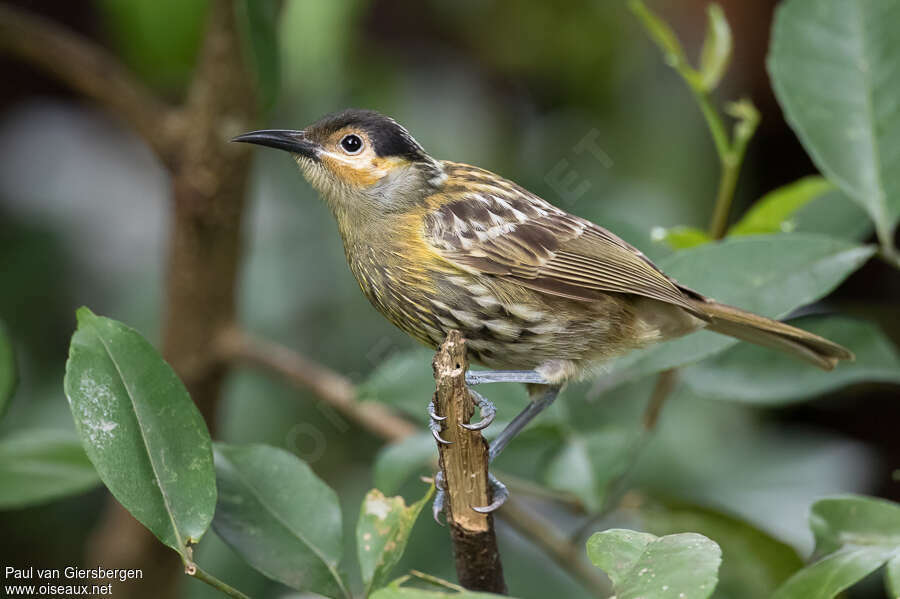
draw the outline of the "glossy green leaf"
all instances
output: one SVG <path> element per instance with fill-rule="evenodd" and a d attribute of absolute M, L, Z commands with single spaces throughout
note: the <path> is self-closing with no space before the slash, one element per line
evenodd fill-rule
<path fill-rule="evenodd" d="M 831 599 L 847 588 L 858 582 L 881 566 L 887 557 L 883 548 L 877 547 L 852 547 L 833 553 L 796 573 L 772 595 L 772 599 Z"/>
<path fill-rule="evenodd" d="M 75 434 L 65 430 L 36 429 L 18 431 L 0 438 L 0 509 L 14 509 L 42 503 L 59 498 L 84 492 L 100 484 L 100 479 Z"/>
<path fill-rule="evenodd" d="M 900 598 L 900 555 L 897 555 L 887 563 L 885 573 L 885 584 L 888 592 L 891 598 L 894 599 Z"/>
<path fill-rule="evenodd" d="M 810 525 L 816 540 L 816 555 L 824 557 L 795 574 L 773 594 L 773 599 L 829 599 L 862 579 L 888 561 L 900 554 L 900 505 L 886 500 L 860 496 L 842 496 L 823 499 L 816 502 L 811 509 Z"/>
<path fill-rule="evenodd" d="M 342 553 L 342 518 L 337 496 L 304 462 L 291 453 L 266 445 L 235 446 L 218 443 L 215 448 L 217 481 L 219 488 L 219 499 L 213 524 L 216 533 L 252 566 L 270 578 L 298 590 L 315 592 L 330 597 L 346 597 L 348 593 L 338 568 Z"/>
<path fill-rule="evenodd" d="M 371 490 L 364 499 L 362 504 L 356 532 L 357 548 L 363 581 L 367 595 L 374 589 L 380 588 L 387 582 L 391 569 L 398 563 L 404 552 L 412 529 L 422 510 L 435 492 L 432 484 L 421 500 L 408 507 L 402 497 L 386 497 L 377 489 Z"/>
<path fill-rule="evenodd" d="M 816 176 L 809 176 L 770 192 L 754 204 L 740 220 L 728 230 L 728 235 L 740 236 L 746 235 L 786 232 L 792 232 L 796 226 L 791 219 L 792 215 L 811 201 L 834 189 L 834 185 L 822 177 Z"/>
<path fill-rule="evenodd" d="M 719 301 L 770 317 L 782 317 L 797 308 L 819 299 L 827 294 L 872 256 L 874 248 L 816 235 L 783 234 L 733 238 L 676 253 L 660 262 L 661 269 L 681 283 Z M 614 363 L 613 368 L 633 377 L 696 362 L 734 345 L 737 341 L 724 335 L 703 331 L 627 355 Z"/>
<path fill-rule="evenodd" d="M 896 33 L 896 23 L 900 22 L 900 4 L 893 0 L 790 0 L 780 5 L 776 14 L 768 65 L 776 95 L 789 122 L 822 172 L 868 211 L 884 237 L 888 235 L 900 216 L 900 113 L 895 105 L 900 92 L 900 79 L 896 75 L 900 66 L 900 37 Z"/>
<path fill-rule="evenodd" d="M 11 340 L 2 322 L 0 322 L 0 418 L 2 418 L 14 393 L 17 383 L 17 366 Z"/>
<path fill-rule="evenodd" d="M 713 593 L 718 580 L 718 570 L 721 560 L 721 552 L 717 544 L 704 536 L 693 533 L 684 533 L 659 537 L 650 534 L 620 529 L 611 529 L 593 534 L 587 541 L 587 554 L 592 563 L 607 573 L 613 583 L 616 599 L 659 599 L 675 597 L 682 599 L 705 599 Z"/>
<path fill-rule="evenodd" d="M 713 241 L 707 232 L 694 227 L 682 226 L 678 226 L 667 229 L 654 229 L 652 235 L 655 241 L 663 241 L 670 247 L 675 250 L 686 249 L 702 245 Z"/>
<path fill-rule="evenodd" d="M 562 447 L 550 461 L 545 470 L 544 479 L 547 486 L 557 490 L 569 492 L 578 497 L 590 512 L 599 510 L 603 503 L 609 484 L 625 471 L 629 462 L 629 458 L 639 435 L 635 429 L 622 427 L 595 431 L 588 434 L 574 434 L 569 436 Z"/>
<path fill-rule="evenodd" d="M 71 342 L 65 377 L 65 390 L 78 432 L 86 452 L 102 480 L 121 504 L 164 543 L 188 558 L 185 547 L 198 541 L 209 527 L 215 507 L 216 493 L 210 437 L 204 421 L 179 378 L 159 354 L 139 333 L 117 321 L 95 315 L 86 308 L 77 310 L 78 326 Z"/>
<path fill-rule="evenodd" d="M 790 225 L 795 233 L 811 233 L 855 241 L 863 241 L 870 237 L 873 231 L 873 225 L 865 210 L 852 200 L 842 191 L 835 189 L 821 195 L 799 208 L 790 218 Z"/>
<path fill-rule="evenodd" d="M 731 599 L 753 599 L 770 596 L 775 589 L 805 564 L 793 548 L 739 518 L 704 507 L 670 502 L 663 504 L 652 504 L 641 508 L 640 515 L 644 528 L 653 534 L 662 535 L 693 531 L 712 539 L 722 548 L 722 564 L 719 574 L 718 594 Z"/>
<path fill-rule="evenodd" d="M 720 5 L 713 3 L 707 6 L 708 15 L 707 30 L 701 54 L 699 71 L 702 87 L 708 91 L 712 91 L 718 86 L 728 67 L 733 47 L 732 32 L 722 9 Z"/>
<path fill-rule="evenodd" d="M 434 438 L 427 432 L 410 436 L 400 441 L 382 447 L 376 456 L 373 475 L 376 487 L 384 493 L 392 494 L 398 492 L 400 488 L 410 477 L 419 472 L 437 460 L 437 450 Z"/>
<path fill-rule="evenodd" d="M 803 400 L 856 383 L 873 382 L 900 383 L 900 355 L 889 338 L 874 324 L 839 316 L 821 317 L 817 316 L 797 319 L 792 324 L 848 347 L 855 353 L 856 361 L 843 363 L 833 371 L 827 372 L 802 362 L 784 359 L 781 354 L 747 343 L 739 344 L 712 358 L 691 366 L 682 371 L 682 379 L 699 396 L 761 404 L 780 404 Z"/>
<path fill-rule="evenodd" d="M 277 96 L 280 82 L 280 63 L 277 37 L 279 12 L 281 4 L 280 0 L 234 0 L 235 11 L 245 53 L 256 77 L 257 89 L 262 106 L 268 108 L 273 105 Z"/>
<path fill-rule="evenodd" d="M 886 500 L 868 497 L 848 495 L 823 499 L 816 502 L 812 507 L 810 517 L 810 525 L 816 540 L 816 554 L 823 555 L 833 552 L 845 545 L 879 546 L 900 552 L 900 504 Z"/>

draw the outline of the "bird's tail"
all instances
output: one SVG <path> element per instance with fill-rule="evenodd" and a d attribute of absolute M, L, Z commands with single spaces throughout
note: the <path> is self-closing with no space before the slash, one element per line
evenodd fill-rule
<path fill-rule="evenodd" d="M 697 309 L 709 317 L 707 328 L 714 331 L 756 344 L 783 351 L 802 359 L 825 370 L 832 370 L 839 360 L 854 360 L 854 355 L 849 350 L 824 338 L 795 327 L 727 305 L 708 300 L 694 300 Z"/>

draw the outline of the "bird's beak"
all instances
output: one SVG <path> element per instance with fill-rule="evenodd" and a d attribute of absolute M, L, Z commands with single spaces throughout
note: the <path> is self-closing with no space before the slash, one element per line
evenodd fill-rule
<path fill-rule="evenodd" d="M 319 144 L 305 138 L 305 131 L 290 130 L 260 130 L 249 132 L 235 137 L 230 141 L 256 144 L 284 150 L 316 160 L 318 156 Z"/>

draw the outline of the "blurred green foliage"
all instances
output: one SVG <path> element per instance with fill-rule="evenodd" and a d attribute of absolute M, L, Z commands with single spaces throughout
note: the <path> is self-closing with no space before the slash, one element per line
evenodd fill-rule
<path fill-rule="evenodd" d="M 768 176 L 777 155 L 751 154 L 741 179 L 729 241 L 713 247 L 705 233 L 718 176 L 715 150 L 690 94 L 662 61 L 622 2 L 540 3 L 428 0 L 416 3 L 360 0 L 324 2 L 284 1 L 276 18 L 272 3 L 242 2 L 245 42 L 272 126 L 299 128 L 326 112 L 351 105 L 374 108 L 400 119 L 433 155 L 489 167 L 572 212 L 603 224 L 644 251 L 682 281 L 721 300 L 780 315 L 826 296 L 876 251 L 865 244 L 877 219 L 883 245 L 898 202 L 894 169 L 896 115 L 883 108 L 897 88 L 888 73 L 899 55 L 889 51 L 892 2 L 788 0 L 781 9 L 769 66 L 788 117 L 828 180 L 799 178 L 808 172 L 793 156 L 792 186 Z M 703 348 L 661 347 L 659 356 L 636 356 L 599 382 L 574 386 L 497 461 L 498 472 L 558 491 L 590 513 L 565 510 L 551 502 L 541 508 L 568 534 L 625 526 L 661 536 L 696 531 L 718 543 L 724 557 L 715 598 L 765 598 L 801 566 L 797 556 L 811 550 L 804 519 L 812 501 L 825 494 L 881 490 L 878 448 L 805 421 L 798 427 L 779 406 L 828 396 L 865 414 L 873 382 L 896 388 L 900 363 L 891 337 L 867 318 L 889 291 L 867 288 L 854 317 L 806 316 L 797 324 L 851 346 L 859 359 L 829 375 L 759 348 L 727 341 L 684 340 Z M 167 209 L 153 182 L 138 176 L 158 166 L 109 122 L 63 104 L 11 111 L 0 127 L 0 255 L 0 311 L 16 347 L 21 382 L 0 430 L 0 503 L 6 509 L 83 491 L 98 483 L 73 439 L 60 383 L 75 306 L 91 302 L 155 339 L 162 283 L 159 267 L 165 230 L 149 216 Z M 345 268 L 341 245 L 327 210 L 284 156 L 261 154 L 255 166 L 240 303 L 246 327 L 297 348 L 360 382 L 361 400 L 385 402 L 425 424 L 424 406 L 431 393 L 430 351 L 419 348 L 376 315 Z M 330 521 L 354 522 L 373 486 L 411 502 L 423 496 L 417 474 L 431 474 L 434 445 L 427 433 L 387 447 L 303 394 L 263 375 L 237 370 L 230 377 L 216 428 L 225 443 L 275 445 L 288 470 L 301 470 L 329 500 Z M 110 46 L 151 86 L 174 98 L 184 94 L 202 37 L 206 1 L 97 0 L 93 5 Z M 37 563 L 52 551 L 48 538 L 64 547 L 80 546 L 104 497 L 95 494 L 29 510 L 0 513 L 0 526 L 21 555 Z M 801 584 L 818 584 L 845 560 L 865 562 L 842 587 L 888 561 L 887 581 L 897 593 L 898 558 L 888 556 L 893 531 L 862 549 L 831 541 L 858 534 L 858 521 L 823 516 L 816 505 L 818 555 L 830 560 L 788 582 L 782 597 L 797 596 Z M 516 596 L 591 596 L 589 592 L 517 534 L 499 529 L 510 592 Z M 766 31 L 752 22 L 733 22 L 729 34 L 715 8 L 709 8 L 709 43 L 701 43 L 700 14 L 688 48 L 699 48 L 698 81 L 708 90 L 719 84 L 728 56 Z M 282 597 L 289 591 L 251 568 L 217 534 L 208 534 L 195 553 L 196 560 L 253 596 Z M 414 568 L 453 579 L 447 532 L 425 517 L 408 533 L 406 554 L 391 554 L 395 576 Z M 327 531 L 330 555 L 343 557 L 339 577 L 356 592 L 367 586 L 371 565 L 360 559 L 353 525 Z M 641 414 L 654 382 L 643 375 L 688 364 L 652 438 L 642 433 Z M 820 11 L 838 30 L 851 27 L 843 12 L 866 7 L 864 27 L 847 31 L 842 44 L 830 44 L 826 28 L 807 28 L 808 11 Z M 493 385 L 490 395 L 500 410 L 491 437 L 528 401 L 522 389 Z M 838 90 L 854 127 L 839 128 L 816 110 L 825 90 Z M 375 594 L 378 598 L 426 596 L 404 579 Z M 102 190 L 147 201 L 119 214 Z M 245 530 L 219 521 L 215 531 L 235 547 Z M 220 596 L 193 581 L 184 587 L 185 598 Z M 303 520 L 294 501 L 285 500 L 275 515 Z M 766 124 L 775 120 L 777 108 L 757 97 Z M 245 507 L 220 502 L 220 514 L 241 516 Z M 290 561 L 269 577 L 289 583 Z M 859 110 L 865 91 L 872 92 L 875 111 Z M 295 534 L 282 548 L 285 556 L 303 541 Z M 0 338 L 0 414 L 5 371 Z M 611 502 L 621 508 L 592 521 Z M 246 479 L 230 478 L 228 484 L 253 488 Z M 264 470 L 245 455 L 250 474 Z M 741 207 L 762 196 L 741 219 Z M 883 167 L 871 172 L 873 151 Z M 53 559 L 75 561 L 76 551 Z M 570 173 L 574 184 L 558 185 Z"/>

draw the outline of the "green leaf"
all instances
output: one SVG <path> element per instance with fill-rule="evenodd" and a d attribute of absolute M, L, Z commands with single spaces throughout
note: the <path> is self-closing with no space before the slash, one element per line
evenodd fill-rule
<path fill-rule="evenodd" d="M 717 87 L 725 73 L 729 64 L 733 47 L 732 33 L 723 11 L 720 5 L 713 3 L 708 6 L 708 18 L 707 31 L 702 50 L 699 69 L 701 82 L 704 89 L 711 92 Z"/>
<path fill-rule="evenodd" d="M 874 324 L 843 317 L 832 316 L 828 317 L 807 317 L 791 322 L 796 326 L 839 343 L 851 349 L 856 355 L 856 361 L 844 363 L 832 372 L 825 372 L 811 365 L 783 358 L 781 354 L 750 344 L 739 344 L 712 358 L 691 366 L 682 371 L 682 379 L 696 394 L 707 397 L 760 404 L 781 404 L 803 400 L 856 383 L 871 382 L 900 383 L 900 356 L 889 338 Z"/>
<path fill-rule="evenodd" d="M 751 207 L 738 223 L 732 226 L 727 234 L 736 236 L 783 232 L 792 232 L 797 225 L 791 221 L 791 216 L 801 208 L 813 200 L 834 189 L 833 184 L 819 176 L 809 176 L 768 193 Z"/>
<path fill-rule="evenodd" d="M 17 383 L 17 369 L 15 356 L 11 341 L 8 335 L 4 324 L 0 321 L 0 418 L 2 418 L 14 393 Z"/>
<path fill-rule="evenodd" d="M 654 241 L 663 241 L 670 247 L 675 250 L 686 249 L 702 245 L 714 241 L 707 232 L 694 227 L 682 226 L 678 226 L 666 229 L 660 228 L 653 230 L 652 235 Z"/>
<path fill-rule="evenodd" d="M 885 574 L 885 582 L 888 592 L 892 599 L 896 599 L 900 598 L 900 555 L 897 555 L 887 563 Z"/>
<path fill-rule="evenodd" d="M 853 547 L 834 553 L 799 571 L 787 581 L 772 595 L 772 599 L 830 599 L 876 570 L 884 563 L 886 557 L 884 548 L 862 547 Z"/>
<path fill-rule="evenodd" d="M 650 534 L 620 529 L 612 529 L 593 534 L 587 541 L 587 554 L 592 563 L 607 573 L 613 583 L 616 599 L 659 599 L 675 597 L 682 599 L 704 599 L 710 596 L 715 589 L 718 579 L 717 573 L 721 560 L 721 551 L 716 543 L 701 535 L 693 533 L 684 533 L 659 537 Z"/>
<path fill-rule="evenodd" d="M 98 475 L 74 433 L 62 430 L 37 429 L 18 431 L 0 439 L 0 509 L 14 509 L 42 503 L 59 498 L 84 492 L 100 484 Z"/>
<path fill-rule="evenodd" d="M 893 0 L 791 0 L 781 4 L 777 10 L 768 62 L 775 92 L 789 122 L 822 172 L 868 211 L 885 240 L 900 217 L 900 112 L 896 108 L 896 99 L 900 92 L 900 80 L 896 75 L 900 66 L 900 36 L 896 36 L 896 23 L 900 21 L 900 4 Z"/>
<path fill-rule="evenodd" d="M 421 500 L 408 507 L 402 497 L 386 497 L 377 489 L 371 490 L 366 496 L 362 504 L 356 532 L 358 556 L 367 596 L 374 589 L 383 587 L 391 570 L 398 563 L 404 552 L 412 529 L 421 511 L 434 494 L 433 484 Z"/>
<path fill-rule="evenodd" d="M 256 76 L 257 89 L 261 103 L 264 108 L 270 108 L 274 103 L 278 93 L 280 81 L 280 66 L 277 36 L 280 0 L 234 0 L 237 20 L 246 56 Z"/>
<path fill-rule="evenodd" d="M 235 446 L 217 443 L 215 447 L 217 482 L 220 490 L 214 523 L 215 532 L 252 566 L 270 578 L 298 590 L 315 592 L 331 597 L 347 597 L 348 593 L 337 568 L 342 555 L 342 523 L 340 507 L 336 493 L 314 474 L 307 464 L 289 452 L 266 445 Z"/>
<path fill-rule="evenodd" d="M 844 545 L 877 546 L 900 551 L 900 505 L 891 501 L 861 496 L 849 496 L 827 498 L 817 501 L 812 507 L 810 517 L 810 525 L 816 540 L 816 554 L 822 555 L 834 552 Z"/>
<path fill-rule="evenodd" d="M 609 484 L 625 471 L 629 462 L 629 458 L 639 435 L 634 428 L 609 428 L 585 434 L 575 434 L 568 436 L 563 446 L 550 461 L 547 466 L 544 477 L 545 483 L 551 488 L 572 493 L 580 499 L 590 512 L 598 511 L 603 503 Z"/>
<path fill-rule="evenodd" d="M 373 475 L 376 487 L 385 493 L 392 494 L 398 492 L 401 486 L 414 474 L 437 460 L 437 451 L 434 439 L 430 433 L 426 432 L 410 436 L 400 441 L 382 447 L 376 456 Z"/>
<path fill-rule="evenodd" d="M 795 233 L 813 233 L 855 241 L 863 241 L 871 235 L 873 230 L 872 222 L 865 211 L 842 191 L 835 189 L 821 195 L 798 209 L 792 216 L 790 220 L 790 225 Z"/>
<path fill-rule="evenodd" d="M 870 258 L 876 249 L 869 246 L 860 246 L 841 240 L 806 234 L 783 234 L 734 238 L 678 252 L 660 262 L 662 269 L 681 283 L 721 302 L 774 318 L 783 317 L 793 310 L 823 297 Z M 717 353 L 737 343 L 733 338 L 704 331 L 642 350 L 636 351 L 614 362 L 613 368 L 634 377 L 692 363 Z"/>
<path fill-rule="evenodd" d="M 85 307 L 77 310 L 78 326 L 71 342 L 65 377 L 65 390 L 79 435 L 86 452 L 103 482 L 122 505 L 164 543 L 189 559 L 186 547 L 199 541 L 210 525 L 215 507 L 216 493 L 210 437 L 204 421 L 181 381 L 159 354 L 139 333 L 117 321 L 97 316 Z"/>
<path fill-rule="evenodd" d="M 813 505 L 810 517 L 810 525 L 816 540 L 816 554 L 825 557 L 796 573 L 773 595 L 773 599 L 828 599 L 861 580 L 886 562 L 900 554 L 900 505 L 886 500 L 857 496 L 843 496 L 823 499 Z"/>
<path fill-rule="evenodd" d="M 641 509 L 641 520 L 648 531 L 660 535 L 694 531 L 714 540 L 721 547 L 723 559 L 719 575 L 718 594 L 734 599 L 754 599 L 760 597 L 769 597 L 777 587 L 803 566 L 803 562 L 793 548 L 748 523 L 733 516 L 704 507 L 671 502 L 660 505 L 652 504 Z"/>

